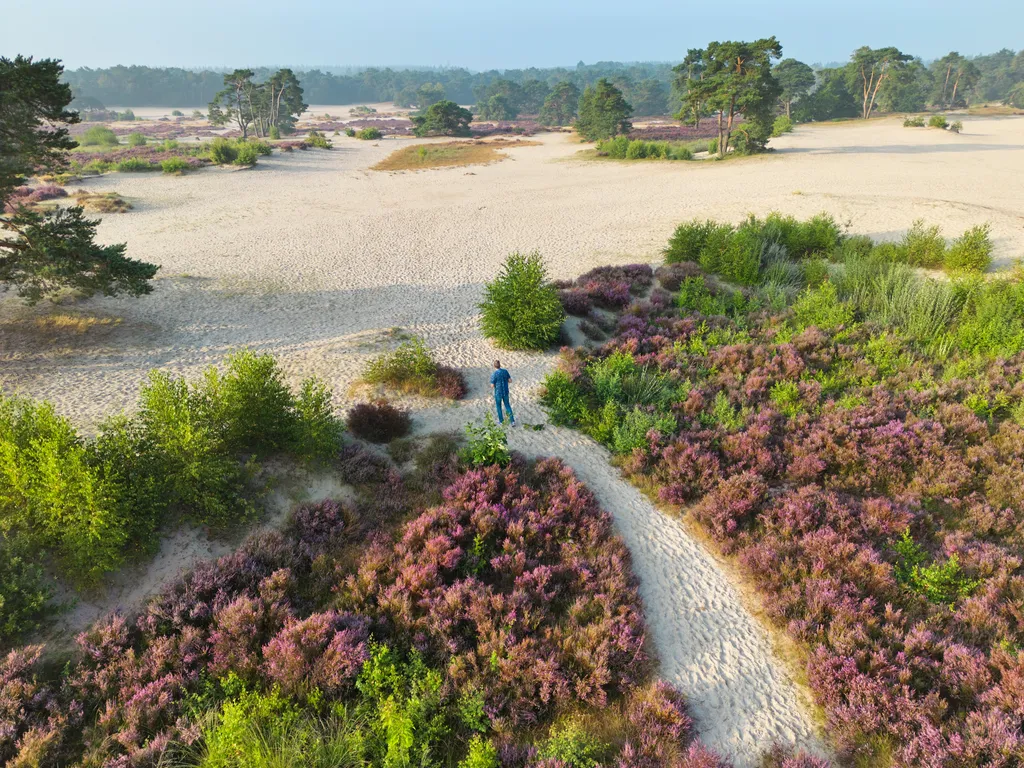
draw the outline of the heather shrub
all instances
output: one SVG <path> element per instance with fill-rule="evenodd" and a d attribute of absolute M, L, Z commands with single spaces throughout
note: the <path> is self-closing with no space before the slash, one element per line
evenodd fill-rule
<path fill-rule="evenodd" d="M 566 314 L 582 317 L 588 316 L 592 308 L 592 302 L 587 292 L 577 289 L 559 290 L 559 299 Z"/>
<path fill-rule="evenodd" d="M 462 373 L 458 370 L 448 366 L 438 366 L 435 373 L 435 377 L 438 393 L 442 397 L 455 401 L 460 400 L 466 395 L 467 391 L 466 383 Z"/>
<path fill-rule="evenodd" d="M 539 252 L 526 255 L 513 253 L 506 260 L 498 277 L 485 285 L 485 296 L 480 308 L 482 314 L 481 325 L 484 335 L 502 347 L 512 349 L 546 349 L 558 339 L 564 315 L 557 289 L 549 282 Z"/>
<path fill-rule="evenodd" d="M 382 132 L 377 127 L 368 127 L 358 130 L 355 134 L 355 138 L 363 140 L 380 140 L 383 136 Z"/>
<path fill-rule="evenodd" d="M 83 146 L 115 146 L 119 143 L 116 134 L 110 129 L 104 126 L 91 126 L 79 139 L 79 144 Z"/>
<path fill-rule="evenodd" d="M 143 133 L 137 132 L 133 132 L 128 134 L 126 142 L 131 147 L 143 146 L 147 144 L 147 138 Z"/>
<path fill-rule="evenodd" d="M 664 289 L 673 292 L 678 290 L 685 279 L 700 275 L 699 265 L 692 261 L 681 261 L 659 266 L 653 275 Z"/>
<path fill-rule="evenodd" d="M 338 452 L 337 465 L 340 473 L 345 482 L 354 485 L 359 485 L 382 482 L 386 478 L 391 467 L 388 461 L 383 457 L 359 444 L 347 444 Z"/>
<path fill-rule="evenodd" d="M 990 238 L 990 226 L 986 224 L 973 227 L 958 238 L 954 240 L 944 257 L 944 267 L 949 270 L 964 270 L 978 272 L 985 272 L 991 264 L 992 258 L 992 244 Z"/>
<path fill-rule="evenodd" d="M 506 466 L 511 460 L 511 455 L 509 451 L 507 435 L 500 425 L 496 423 L 492 415 L 488 413 L 483 424 L 477 425 L 471 423 L 466 425 L 465 429 L 468 440 L 466 445 L 460 452 L 460 459 L 471 467 L 478 468 L 491 465 Z"/>
<path fill-rule="evenodd" d="M 928 123 L 929 127 L 944 129 L 948 127 L 948 122 L 944 116 L 939 114 L 934 114 L 929 118 Z"/>
<path fill-rule="evenodd" d="M 191 170 L 192 166 L 184 158 L 178 157 L 171 157 L 161 161 L 160 164 L 163 173 L 171 175 L 179 175 Z"/>
<path fill-rule="evenodd" d="M 383 399 L 373 402 L 356 404 L 349 412 L 347 419 L 348 428 L 355 436 L 377 443 L 383 443 L 408 434 L 411 428 L 411 419 L 407 411 L 397 408 Z"/>

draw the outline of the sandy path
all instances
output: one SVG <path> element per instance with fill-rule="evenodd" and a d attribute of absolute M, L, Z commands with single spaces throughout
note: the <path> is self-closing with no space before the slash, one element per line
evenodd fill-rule
<path fill-rule="evenodd" d="M 773 743 L 797 747 L 822 756 L 828 755 L 813 719 L 808 692 L 796 684 L 790 671 L 777 659 L 765 628 L 750 614 L 719 562 L 689 535 L 679 520 L 658 509 L 609 464 L 609 453 L 591 439 L 574 431 L 547 425 L 540 431 L 519 427 L 508 431 L 510 447 L 530 457 L 556 456 L 572 467 L 578 477 L 592 490 L 602 507 L 613 514 L 616 529 L 631 551 L 650 632 L 659 660 L 659 675 L 684 693 L 701 739 L 743 768 L 759 765 L 760 757 Z M 485 397 L 479 396 L 456 407 L 417 412 L 416 426 L 428 431 L 458 430 L 491 407 Z M 514 405 L 520 423 L 543 424 L 547 421 L 538 403 L 513 389 Z"/>

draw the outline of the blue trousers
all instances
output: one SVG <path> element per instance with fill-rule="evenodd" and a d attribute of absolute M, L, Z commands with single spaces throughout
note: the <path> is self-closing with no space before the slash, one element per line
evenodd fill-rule
<path fill-rule="evenodd" d="M 500 393 L 495 391 L 494 396 L 497 415 L 499 423 L 503 423 L 504 421 L 502 406 L 507 410 L 510 420 L 514 422 L 514 414 L 509 401 L 509 396 L 508 392 Z"/>

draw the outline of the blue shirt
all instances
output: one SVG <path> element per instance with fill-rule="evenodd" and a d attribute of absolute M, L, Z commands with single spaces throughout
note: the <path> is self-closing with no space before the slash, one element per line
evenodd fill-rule
<path fill-rule="evenodd" d="M 511 377 L 508 371 L 503 368 L 499 368 L 492 373 L 490 381 L 494 387 L 494 392 L 496 396 L 508 396 L 508 385 Z"/>

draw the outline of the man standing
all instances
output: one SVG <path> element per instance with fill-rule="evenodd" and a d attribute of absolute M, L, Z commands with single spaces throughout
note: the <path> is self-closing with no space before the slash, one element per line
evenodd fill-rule
<path fill-rule="evenodd" d="M 494 365 L 495 371 L 491 374 L 490 382 L 492 385 L 499 424 L 504 422 L 502 406 L 507 410 L 511 426 L 515 428 L 516 424 L 514 414 L 509 401 L 509 384 L 511 377 L 509 373 L 506 369 L 502 368 L 499 360 L 495 360 Z"/>

